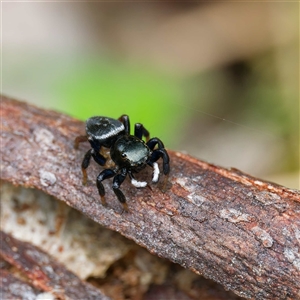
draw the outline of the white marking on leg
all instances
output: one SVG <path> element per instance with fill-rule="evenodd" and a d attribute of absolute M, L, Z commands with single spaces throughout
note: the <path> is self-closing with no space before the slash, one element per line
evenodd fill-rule
<path fill-rule="evenodd" d="M 147 182 L 139 181 L 135 180 L 137 179 L 132 178 L 131 181 L 132 185 L 134 185 L 134 186 L 139 188 L 140 187 L 145 187 L 147 184 Z"/>
<path fill-rule="evenodd" d="M 159 169 L 158 165 L 155 161 L 153 164 L 153 173 L 152 182 L 156 183 L 157 182 L 158 182 L 160 172 Z"/>

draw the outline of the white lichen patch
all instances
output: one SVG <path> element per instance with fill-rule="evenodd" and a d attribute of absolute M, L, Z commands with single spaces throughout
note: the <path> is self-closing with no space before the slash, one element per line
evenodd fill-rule
<path fill-rule="evenodd" d="M 190 201 L 191 199 L 191 202 L 199 207 L 204 203 L 206 199 L 205 198 L 201 196 L 196 194 L 197 193 L 192 193 L 187 196 L 187 197 Z"/>
<path fill-rule="evenodd" d="M 36 128 L 33 132 L 33 139 L 31 139 L 31 141 L 34 140 L 34 143 L 38 144 L 40 149 L 43 151 L 45 150 L 48 151 L 49 149 L 60 152 L 60 146 L 55 142 L 55 138 L 52 132 L 44 128 Z"/>
<path fill-rule="evenodd" d="M 263 186 L 265 183 L 261 181 L 257 180 L 254 181 L 254 182 L 256 185 Z"/>
<path fill-rule="evenodd" d="M 183 188 L 187 191 L 193 193 L 194 193 L 196 189 L 197 191 L 198 185 L 196 184 L 191 180 L 187 178 L 184 177 L 176 179 L 176 182 Z"/>
<path fill-rule="evenodd" d="M 273 243 L 273 239 L 268 232 L 264 230 L 258 226 L 256 226 L 251 229 L 251 230 L 255 235 L 258 240 L 261 241 L 262 245 L 267 248 L 268 248 L 272 247 Z"/>
<path fill-rule="evenodd" d="M 274 193 L 263 191 L 261 192 L 260 192 L 255 195 L 255 199 L 259 201 L 265 205 L 270 205 L 282 202 L 280 196 Z"/>
<path fill-rule="evenodd" d="M 284 251 L 284 255 L 288 260 L 288 261 L 292 263 L 295 259 L 296 258 L 295 253 L 295 251 L 293 249 L 289 248 L 285 248 Z"/>
<path fill-rule="evenodd" d="M 48 171 L 41 169 L 40 171 L 39 169 L 40 182 L 42 185 L 46 187 L 51 186 L 55 184 L 57 180 L 55 175 L 52 173 Z"/>
<path fill-rule="evenodd" d="M 298 247 L 294 248 L 287 248 L 287 246 L 284 250 L 284 255 L 290 263 L 292 263 L 295 268 L 300 271 L 300 256 L 299 249 Z"/>
<path fill-rule="evenodd" d="M 282 234 L 287 238 L 293 238 L 293 240 L 295 236 L 296 240 L 296 241 L 299 245 L 300 248 L 300 230 L 297 224 L 293 224 L 292 223 L 291 228 L 283 227 L 282 230 Z M 292 230 L 289 230 L 290 229 Z"/>
<path fill-rule="evenodd" d="M 54 140 L 54 136 L 53 135 L 49 130 L 42 128 L 38 128 L 33 131 L 34 138 L 36 143 L 51 146 Z"/>
<path fill-rule="evenodd" d="M 53 300 L 57 299 L 54 295 L 48 292 L 44 292 L 46 293 L 42 293 L 38 294 L 36 298 L 34 299 L 37 300 Z"/>
<path fill-rule="evenodd" d="M 300 231 L 299 227 L 293 224 L 292 226 L 294 233 L 299 245 L 300 245 Z"/>
<path fill-rule="evenodd" d="M 230 222 L 234 223 L 245 222 L 249 222 L 253 220 L 254 218 L 254 217 L 248 214 L 242 212 L 238 210 L 230 208 L 231 209 L 222 209 L 220 212 L 220 217 L 229 221 Z"/>
<path fill-rule="evenodd" d="M 194 204 L 198 206 L 201 206 L 206 200 L 206 198 L 199 195 L 195 192 L 198 188 L 198 184 L 194 182 L 196 181 L 195 180 L 191 180 L 187 178 L 183 177 L 182 178 L 178 178 L 177 177 L 176 182 L 189 193 L 187 196 L 188 199 Z"/>
<path fill-rule="evenodd" d="M 265 270 L 264 271 L 264 267 L 262 263 L 259 263 L 258 266 L 254 266 L 253 268 L 253 272 L 257 274 L 258 276 L 262 276 Z"/>
<path fill-rule="evenodd" d="M 192 180 L 194 182 L 198 183 L 202 181 L 203 180 L 203 176 L 195 176 L 197 177 L 193 177 Z"/>
<path fill-rule="evenodd" d="M 183 178 L 178 178 L 176 179 L 176 183 L 178 183 L 181 187 L 186 188 L 187 178 L 181 177 Z"/>
<path fill-rule="evenodd" d="M 289 206 L 288 202 L 284 201 L 278 194 L 270 192 L 264 191 L 263 191 L 254 195 L 254 199 L 255 199 L 263 204 L 263 205 L 268 206 L 272 206 L 282 213 L 286 210 L 287 210 Z"/>
<path fill-rule="evenodd" d="M 8 284 L 8 289 L 12 295 L 17 296 L 15 297 L 19 299 L 30 300 L 36 300 L 36 295 L 34 291 L 31 287 L 24 283 L 18 282 L 14 283 L 12 283 Z M 6 279 L 4 277 L 2 280 L 2 284 L 7 284 L 5 283 Z M 1 299 L 3 299 L 2 296 Z M 20 297 L 17 297 L 18 296 Z"/>

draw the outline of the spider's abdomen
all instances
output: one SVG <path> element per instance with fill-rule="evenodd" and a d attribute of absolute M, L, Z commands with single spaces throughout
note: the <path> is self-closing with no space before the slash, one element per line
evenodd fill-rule
<path fill-rule="evenodd" d="M 117 138 L 125 133 L 125 128 L 123 123 L 118 120 L 112 118 L 97 116 L 96 117 L 92 117 L 87 120 L 86 125 L 86 132 L 88 136 L 94 140 L 99 142 L 102 145 L 109 148 Z"/>

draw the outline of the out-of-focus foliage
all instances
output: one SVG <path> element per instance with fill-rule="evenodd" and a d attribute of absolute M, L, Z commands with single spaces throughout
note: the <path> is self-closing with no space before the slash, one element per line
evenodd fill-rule
<path fill-rule="evenodd" d="M 64 100 L 61 104 L 61 109 L 78 118 L 83 120 L 95 115 L 102 115 L 117 118 L 123 114 L 129 114 L 132 125 L 137 122 L 143 123 L 150 131 L 151 135 L 160 136 L 165 142 L 175 138 L 175 136 L 172 131 L 176 132 L 179 128 L 176 122 L 179 118 L 184 118 L 185 114 L 182 114 L 182 107 L 173 105 L 179 99 L 182 93 L 183 85 L 177 80 L 160 74 L 151 70 L 151 68 L 144 68 L 132 66 L 110 64 L 106 62 L 99 62 L 97 58 L 71 66 L 67 75 L 59 81 L 56 91 L 59 97 Z"/>
<path fill-rule="evenodd" d="M 131 123 L 141 122 L 148 128 L 152 136 L 159 136 L 169 148 L 186 151 L 192 155 L 219 165 L 238 168 L 255 176 L 273 180 L 273 175 L 286 173 L 288 180 L 278 177 L 274 180 L 285 185 L 299 188 L 299 107 L 299 4 L 290 2 L 233 2 L 189 3 L 168 1 L 159 3 L 153 2 L 80 2 L 76 3 L 60 2 L 3 2 L 2 59 L 2 86 L 4 94 L 31 102 L 43 107 L 62 111 L 81 119 L 86 119 L 93 115 L 106 115 L 116 118 L 125 113 L 131 116 Z"/>

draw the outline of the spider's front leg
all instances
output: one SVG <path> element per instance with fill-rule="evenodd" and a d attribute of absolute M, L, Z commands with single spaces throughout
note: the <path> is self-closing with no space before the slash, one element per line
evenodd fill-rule
<path fill-rule="evenodd" d="M 120 185 L 122 184 L 125 179 L 128 172 L 126 168 L 122 168 L 120 174 L 118 174 L 114 177 L 113 182 L 113 190 L 118 199 L 122 204 L 125 211 L 128 211 L 128 207 L 126 201 L 125 195 L 123 193 L 120 189 Z"/>
<path fill-rule="evenodd" d="M 149 165 L 154 168 L 153 169 L 153 176 L 152 180 L 153 182 L 157 182 L 159 178 L 159 170 L 158 166 L 156 162 L 159 158 L 163 158 L 163 173 L 166 175 L 165 178 L 163 186 L 163 190 L 165 190 L 168 179 L 168 175 L 170 171 L 169 158 L 169 156 L 161 140 L 157 138 L 151 138 L 147 143 L 148 147 L 153 151 L 147 163 Z M 154 150 L 154 149 L 157 144 L 158 148 Z"/>
<path fill-rule="evenodd" d="M 135 126 L 134 131 L 134 135 L 140 139 L 142 139 L 143 135 L 146 138 L 146 142 L 150 141 L 149 140 L 150 134 L 148 130 L 140 123 L 136 123 Z"/>
<path fill-rule="evenodd" d="M 122 114 L 121 118 L 120 116 L 118 120 L 123 123 L 123 126 L 124 124 L 126 134 L 130 134 L 130 125 L 129 116 L 124 114 L 123 116 Z"/>

